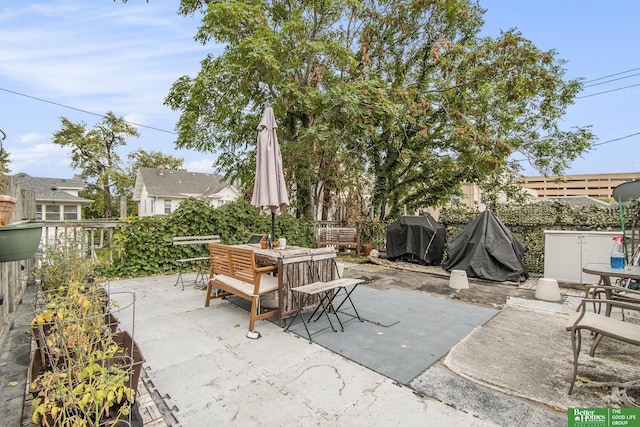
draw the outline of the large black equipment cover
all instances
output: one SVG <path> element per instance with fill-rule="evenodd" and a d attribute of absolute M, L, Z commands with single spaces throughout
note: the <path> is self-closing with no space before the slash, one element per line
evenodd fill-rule
<path fill-rule="evenodd" d="M 526 248 L 517 237 L 489 211 L 485 211 L 471 222 L 457 235 L 447 243 L 447 258 L 443 264 L 444 270 L 464 270 L 468 277 L 478 278 L 495 281 L 513 281 L 518 282 L 526 280 L 529 275 L 522 261 Z"/>
<path fill-rule="evenodd" d="M 416 260 L 423 265 L 440 265 L 442 260 L 446 238 L 446 229 L 430 215 L 426 214 L 421 216 L 403 216 L 388 226 L 386 232 L 386 244 L 387 258 L 392 261 L 400 259 L 410 261 Z"/>

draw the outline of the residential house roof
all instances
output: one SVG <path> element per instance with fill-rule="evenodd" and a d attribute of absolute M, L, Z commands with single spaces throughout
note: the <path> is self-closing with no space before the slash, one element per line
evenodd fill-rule
<path fill-rule="evenodd" d="M 89 204 L 93 201 L 73 194 L 85 189 L 85 184 L 83 180 L 75 178 L 71 179 L 37 177 L 33 177 L 25 173 L 19 173 L 12 177 L 14 182 L 24 189 L 33 190 L 35 193 L 36 202 L 62 202 L 80 204 Z"/>
<path fill-rule="evenodd" d="M 215 174 L 191 172 L 187 171 L 170 170 L 161 167 L 157 168 L 148 168 L 144 167 L 139 169 L 137 176 L 133 197 L 133 201 L 140 201 L 143 184 L 149 196 L 156 197 L 176 199 L 180 199 L 190 197 L 214 199 L 216 194 L 229 187 L 234 188 L 225 182 L 221 176 Z"/>

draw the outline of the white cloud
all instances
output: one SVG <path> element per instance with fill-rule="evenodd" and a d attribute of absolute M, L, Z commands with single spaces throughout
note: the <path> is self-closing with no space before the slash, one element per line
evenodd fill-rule
<path fill-rule="evenodd" d="M 128 93 L 133 98 L 146 93 L 155 94 L 154 99 L 161 101 L 168 91 L 170 84 L 183 74 L 189 74 L 197 70 L 201 58 L 210 50 L 193 41 L 197 23 L 180 16 L 174 10 L 170 15 L 158 5 L 142 5 L 134 6 L 114 4 L 99 5 L 76 1 L 76 7 L 52 19 L 49 15 L 38 8 L 26 8 L 22 14 L 22 19 L 0 20 L 0 39 L 13 41 L 0 47 L 4 59 L 0 64 L 0 74 L 28 85 L 40 96 L 53 97 L 60 102 L 72 102 L 74 97 L 81 96 L 76 101 L 78 108 L 84 108 L 84 101 L 92 96 L 121 96 Z"/>
<path fill-rule="evenodd" d="M 190 161 L 185 164 L 185 169 L 191 172 L 214 173 L 216 173 L 212 166 L 214 161 L 212 159 L 205 158 L 197 160 Z"/>
<path fill-rule="evenodd" d="M 49 138 L 49 136 L 34 132 L 26 134 L 17 136 L 17 141 L 22 144 L 28 144 L 30 145 L 47 141 Z"/>
<path fill-rule="evenodd" d="M 64 178 L 73 175 L 69 171 L 69 160 L 70 148 L 61 147 L 52 143 L 40 143 L 27 148 L 8 149 L 10 162 L 9 166 L 13 174 L 26 171 L 29 175 L 43 177 L 55 177 Z"/>
<path fill-rule="evenodd" d="M 144 125 L 148 125 L 144 115 L 136 113 L 132 113 L 124 116 L 124 118 L 127 122 Z"/>
<path fill-rule="evenodd" d="M 177 14 L 178 3 L 90 2 L 83 0 L 53 0 L 48 2 L 19 2 L 0 6 L 0 40 L 10 41 L 0 44 L 0 90 L 0 113 L 2 130 L 8 135 L 3 144 L 10 154 L 10 167 L 14 173 L 24 172 L 37 176 L 70 176 L 74 173 L 69 166 L 68 152 L 50 143 L 51 135 L 60 129 L 60 117 L 65 117 L 75 123 L 82 122 L 92 129 L 102 118 L 98 116 L 110 111 L 131 122 L 162 130 L 139 127 L 141 137 L 128 140 L 123 155 L 139 147 L 191 159 L 202 155 L 188 150 L 176 150 L 173 144 L 175 137 L 171 133 L 180 114 L 162 104 L 172 85 L 182 74 L 195 75 L 200 67 L 200 61 L 217 47 L 211 45 L 205 47 L 193 40 L 199 21 L 198 16 L 183 17 Z M 199 170 L 211 171 L 211 160 L 193 164 Z"/>

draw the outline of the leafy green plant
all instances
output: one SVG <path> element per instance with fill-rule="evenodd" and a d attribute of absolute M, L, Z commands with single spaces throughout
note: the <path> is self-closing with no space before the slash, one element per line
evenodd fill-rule
<path fill-rule="evenodd" d="M 271 233 L 271 217 L 258 214 L 257 210 L 245 200 L 239 200 L 214 209 L 203 200 L 189 199 L 182 202 L 178 210 L 166 217 L 133 218 L 125 228 L 116 232 L 113 241 L 118 249 L 113 265 L 101 265 L 99 271 L 106 276 L 115 277 L 141 276 L 174 272 L 179 268 L 176 259 L 208 256 L 207 246 L 187 245 L 176 247 L 171 243 L 174 236 L 219 234 L 224 244 L 241 244 L 253 233 Z M 592 207 L 576 209 L 565 203 L 554 202 L 522 205 L 497 205 L 494 213 L 529 248 L 523 259 L 530 273 L 542 273 L 544 266 L 544 229 L 575 229 L 582 226 L 595 230 L 620 229 L 620 215 L 617 207 L 601 208 Z M 285 213 L 275 218 L 276 237 L 286 237 L 289 245 L 312 247 L 316 244 L 312 222 Z M 458 205 L 441 209 L 439 221 L 446 227 L 449 238 L 454 236 L 480 213 L 476 210 Z M 388 223 L 363 217 L 351 218 L 349 222 L 357 227 L 362 244 L 373 243 L 379 248 L 383 245 Z M 640 202 L 624 203 L 625 228 L 629 229 L 640 220 Z"/>
<path fill-rule="evenodd" d="M 134 362 L 134 346 L 120 343 L 117 339 L 112 321 L 111 310 L 113 303 L 105 289 L 95 280 L 90 260 L 81 257 L 82 251 L 72 244 L 67 246 L 63 245 L 46 250 L 44 262 L 38 269 L 41 286 L 34 304 L 34 316 L 31 323 L 33 333 L 38 345 L 32 364 L 30 390 L 34 394 L 32 419 L 34 423 L 46 426 L 99 426 L 107 417 L 113 422 L 128 414 L 135 399 L 134 370 L 140 368 L 141 362 Z"/>
<path fill-rule="evenodd" d="M 136 277 L 177 271 L 178 267 L 177 259 L 209 256 L 207 245 L 189 245 L 173 246 L 172 239 L 177 236 L 206 235 L 219 235 L 223 244 L 242 244 L 252 233 L 271 233 L 271 217 L 259 214 L 257 210 L 243 199 L 215 208 L 204 201 L 190 198 L 181 202 L 178 209 L 166 217 L 132 218 L 125 229 L 117 232 L 113 239 L 114 245 L 119 248 L 112 266 L 100 266 L 100 273 L 112 277 Z M 296 218 L 286 212 L 275 218 L 276 236 L 286 237 L 289 245 L 312 247 L 315 243 L 312 223 L 305 220 Z"/>
<path fill-rule="evenodd" d="M 356 222 L 356 226 L 360 240 L 361 245 L 371 244 L 379 249 L 383 247 L 386 239 L 386 231 L 387 223 L 377 219 L 364 218 Z"/>

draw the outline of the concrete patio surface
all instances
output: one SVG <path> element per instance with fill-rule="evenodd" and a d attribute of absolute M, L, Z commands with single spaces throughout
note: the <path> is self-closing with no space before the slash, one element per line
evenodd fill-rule
<path fill-rule="evenodd" d="M 245 310 L 227 301 L 217 300 L 208 308 L 204 307 L 204 293 L 190 286 L 183 291 L 173 286 L 175 279 L 172 275 L 112 282 L 109 289 L 116 299 L 121 298 L 123 307 L 127 306 L 127 291 L 136 294 L 135 311 L 126 308 L 117 314 L 124 328 L 132 329 L 146 359 L 146 385 L 162 399 L 160 405 L 165 407 L 165 419 L 168 424 L 186 426 L 235 425 L 275 426 L 296 425 L 422 425 L 482 426 L 493 424 L 434 400 L 420 396 L 410 389 L 305 339 L 288 332 L 268 321 L 260 321 L 256 328 L 263 337 L 256 340 L 246 338 L 248 316 Z"/>
<path fill-rule="evenodd" d="M 176 275 L 165 275 L 109 282 L 109 291 L 120 304 L 118 316 L 122 328 L 133 332 L 146 360 L 142 383 L 153 400 L 154 408 L 146 410 L 145 425 L 190 427 L 220 425 L 286 426 L 293 425 L 344 426 L 374 425 L 431 426 L 566 426 L 566 412 L 489 388 L 455 374 L 440 361 L 433 364 L 411 383 L 402 384 L 291 332 L 287 332 L 269 321 L 259 321 L 256 328 L 263 337 L 256 340 L 246 338 L 248 315 L 245 310 L 225 300 L 214 300 L 209 308 L 204 308 L 204 292 L 187 283 L 184 291 L 175 286 Z M 468 292 L 455 292 L 447 286 L 448 279 L 434 271 L 415 269 L 398 270 L 374 264 L 353 264 L 347 266 L 346 275 L 368 278 L 367 285 L 375 289 L 399 289 L 409 292 L 425 293 L 501 309 L 514 294 L 521 305 L 537 306 L 546 303 L 534 300 L 530 284 L 493 284 L 486 286 L 473 284 Z M 9 389 L 3 379 L 2 409 L 17 411 L 19 384 Z M 10 346 L 4 346 L 1 365 L 3 373 L 11 371 L 14 378 L 27 377 L 20 364 L 5 363 Z M 29 324 L 23 319 L 16 321 L 16 329 Z M 195 274 L 186 276 L 186 280 L 193 280 Z"/>

